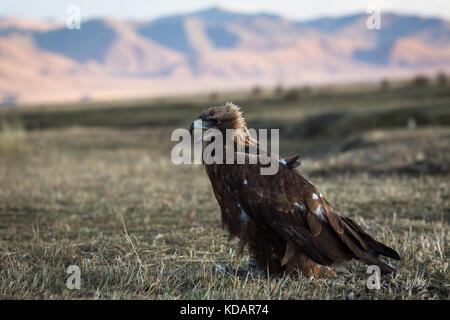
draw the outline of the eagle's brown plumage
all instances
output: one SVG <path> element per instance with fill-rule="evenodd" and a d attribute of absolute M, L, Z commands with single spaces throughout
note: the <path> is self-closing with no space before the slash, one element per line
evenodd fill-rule
<path fill-rule="evenodd" d="M 274 175 L 260 175 L 261 164 L 225 164 L 217 164 L 205 165 L 205 169 L 210 180 L 216 198 L 221 208 L 222 224 L 229 232 L 231 237 L 240 238 L 242 247 L 246 246 L 259 267 L 272 273 L 292 272 L 298 269 L 304 274 L 320 276 L 333 274 L 342 264 L 351 259 L 358 259 L 370 265 L 378 265 L 383 273 L 396 271 L 393 267 L 380 259 L 380 255 L 400 260 L 397 252 L 372 238 L 352 219 L 339 215 L 313 184 L 296 168 L 299 164 L 296 157 L 283 160 L 274 155 L 269 155 L 281 161 L 278 172 Z M 215 128 L 225 133 L 225 129 L 242 130 L 243 134 L 236 136 L 236 143 L 242 143 L 248 146 L 259 142 L 248 137 L 246 124 L 238 107 L 230 102 L 218 107 L 212 107 L 204 111 L 200 117 L 205 128 Z M 252 156 L 246 147 L 245 159 Z"/>

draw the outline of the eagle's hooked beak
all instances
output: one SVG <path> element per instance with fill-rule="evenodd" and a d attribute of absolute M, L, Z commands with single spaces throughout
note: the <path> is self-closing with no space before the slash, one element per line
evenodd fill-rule
<path fill-rule="evenodd" d="M 205 123 L 201 120 L 203 119 L 198 119 L 191 123 L 190 128 L 190 132 L 192 136 L 194 129 L 199 129 L 206 130 L 211 128 L 211 126 L 207 123 Z M 213 134 L 213 132 L 210 132 L 205 135 L 204 136 L 202 131 L 202 135 L 198 137 L 195 141 L 195 144 L 197 144 L 201 142 L 202 141 L 208 141 L 208 140 Z"/>
<path fill-rule="evenodd" d="M 194 121 L 193 121 L 190 126 L 190 130 L 191 136 L 192 134 L 195 128 L 196 129 L 201 129 L 205 128 L 203 126 L 202 119 L 198 119 Z"/>

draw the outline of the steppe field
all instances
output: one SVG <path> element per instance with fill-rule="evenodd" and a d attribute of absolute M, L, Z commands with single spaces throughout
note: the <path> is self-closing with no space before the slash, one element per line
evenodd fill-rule
<path fill-rule="evenodd" d="M 450 85 L 431 82 L 424 83 L 403 82 L 395 84 L 312 88 L 265 90 L 158 99 L 149 101 L 83 102 L 79 104 L 4 108 L 0 112 L 0 298 L 7 299 L 450 299 L 449 247 L 450 231 Z M 328 279 L 318 279 L 301 276 L 241 277 L 216 271 L 216 266 L 246 266 L 246 252 L 238 256 L 236 240 L 228 241 L 227 234 L 220 226 L 220 212 L 203 168 L 199 165 L 173 165 L 170 158 L 171 150 L 176 143 L 169 139 L 174 128 L 187 128 L 205 107 L 220 104 L 230 99 L 241 106 L 250 128 L 280 128 L 280 152 L 282 156 L 301 155 L 300 170 L 316 184 L 324 195 L 341 213 L 353 217 L 377 239 L 396 249 L 403 260 L 390 262 L 399 268 L 397 274 L 382 277 L 381 290 L 368 290 L 365 264 L 354 262 L 349 265 L 351 274 Z M 68 265 L 78 265 L 81 272 L 81 288 L 70 290 L 66 285 Z"/>

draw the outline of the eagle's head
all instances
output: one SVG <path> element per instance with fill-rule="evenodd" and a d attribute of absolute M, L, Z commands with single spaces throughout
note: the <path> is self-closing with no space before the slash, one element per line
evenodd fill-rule
<path fill-rule="evenodd" d="M 228 102 L 220 106 L 215 107 L 211 107 L 203 111 L 200 115 L 198 119 L 193 122 L 190 127 L 191 134 L 194 129 L 217 129 L 224 133 L 226 129 L 230 129 L 247 131 L 246 124 L 239 107 L 231 102 Z"/>

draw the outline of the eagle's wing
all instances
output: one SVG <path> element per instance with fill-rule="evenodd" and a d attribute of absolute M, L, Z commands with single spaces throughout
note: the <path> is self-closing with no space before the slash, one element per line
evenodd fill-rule
<path fill-rule="evenodd" d="M 393 272 L 393 268 L 377 258 L 379 254 L 398 259 L 398 254 L 393 250 L 374 240 L 354 221 L 337 213 L 313 184 L 309 181 L 296 169 L 284 165 L 282 160 L 278 172 L 274 175 L 260 175 L 261 164 L 243 164 L 226 166 L 222 173 L 228 193 L 254 222 L 258 225 L 267 225 L 286 240 L 292 242 L 300 248 L 311 258 L 320 264 L 329 265 L 356 257 L 369 264 L 379 265 L 382 271 Z"/>

